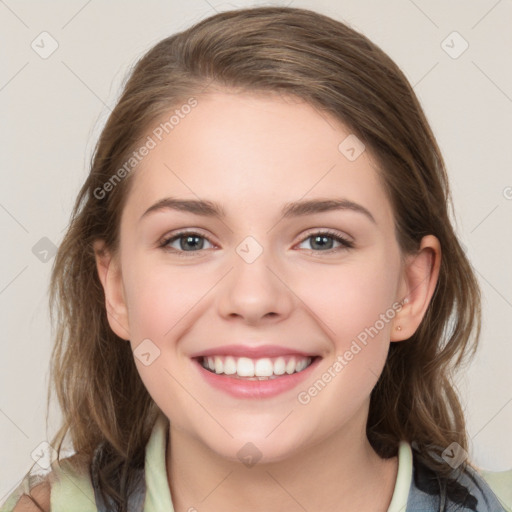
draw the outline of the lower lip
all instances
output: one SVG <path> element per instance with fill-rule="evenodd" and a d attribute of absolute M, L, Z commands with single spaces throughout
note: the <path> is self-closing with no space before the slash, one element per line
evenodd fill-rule
<path fill-rule="evenodd" d="M 216 388 L 236 398 L 269 398 L 291 390 L 310 376 L 319 362 L 321 358 L 317 357 L 306 369 L 300 372 L 292 374 L 286 374 L 275 379 L 263 380 L 248 380 L 230 377 L 223 374 L 216 374 L 205 369 L 198 359 L 193 361 L 199 369 L 200 373 L 207 383 Z"/>

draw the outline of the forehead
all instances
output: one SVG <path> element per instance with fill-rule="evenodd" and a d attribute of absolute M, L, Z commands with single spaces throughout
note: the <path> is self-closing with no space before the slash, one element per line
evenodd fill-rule
<path fill-rule="evenodd" d="M 167 196 L 195 199 L 202 198 L 221 203 L 228 216 L 255 211 L 261 216 L 265 212 L 280 208 L 285 203 L 303 199 L 341 197 L 360 203 L 376 211 L 381 221 L 392 220 L 391 211 L 376 165 L 369 152 L 342 122 L 297 98 L 265 94 L 217 92 L 196 97 L 196 107 L 179 112 L 168 122 L 180 107 L 175 107 L 155 123 L 143 138 L 151 137 L 154 146 L 137 166 L 126 206 L 127 214 L 140 215 L 153 203 Z"/>

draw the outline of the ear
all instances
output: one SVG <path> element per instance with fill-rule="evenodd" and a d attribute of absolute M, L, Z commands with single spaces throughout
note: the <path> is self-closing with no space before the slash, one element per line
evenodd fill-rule
<path fill-rule="evenodd" d="M 426 312 L 434 292 L 438 280 L 441 261 L 441 247 L 438 239 L 432 235 L 426 235 L 422 240 L 418 252 L 407 257 L 399 290 L 398 302 L 402 302 L 403 306 L 396 315 L 393 322 L 391 337 L 392 342 L 408 340 L 415 332 L 419 326 Z"/>
<path fill-rule="evenodd" d="M 94 241 L 93 246 L 98 274 L 104 290 L 105 298 L 105 303 L 109 325 L 116 335 L 125 340 L 130 340 L 128 314 L 125 298 L 120 265 L 117 257 L 116 259 L 106 247 L 105 241 L 99 239 Z"/>

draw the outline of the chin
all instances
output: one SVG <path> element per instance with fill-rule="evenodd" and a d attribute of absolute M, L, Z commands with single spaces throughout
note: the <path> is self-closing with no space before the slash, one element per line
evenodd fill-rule
<path fill-rule="evenodd" d="M 303 448 L 300 435 L 294 436 L 289 429 L 283 429 L 280 433 L 276 432 L 267 437 L 267 429 L 259 431 L 252 436 L 245 431 L 238 436 L 236 431 L 231 431 L 235 439 L 224 439 L 221 443 L 218 439 L 212 440 L 203 440 L 217 455 L 230 462 L 240 463 L 248 467 L 258 464 L 261 468 L 261 464 L 271 464 L 283 461 L 299 453 Z"/>

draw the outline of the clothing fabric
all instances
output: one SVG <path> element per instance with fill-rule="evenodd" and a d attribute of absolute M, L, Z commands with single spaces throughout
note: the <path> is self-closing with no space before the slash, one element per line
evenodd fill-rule
<path fill-rule="evenodd" d="M 440 479 L 438 475 L 420 463 L 409 443 L 401 441 L 398 452 L 398 472 L 392 499 L 387 512 L 512 512 L 512 471 L 497 473 L 487 472 L 481 474 L 470 468 L 448 480 Z M 130 495 L 128 508 L 130 512 L 174 512 L 170 491 L 167 479 L 165 459 L 169 422 L 162 413 L 155 424 L 146 448 L 144 468 L 139 471 L 135 487 Z M 101 447 L 98 447 L 88 472 L 77 472 L 65 459 L 53 469 L 51 477 L 51 512 L 110 512 L 110 507 L 102 499 L 97 483 L 96 465 L 101 455 Z M 0 508 L 0 512 L 12 512 L 16 503 L 23 492 L 27 492 L 42 479 L 32 475 L 28 475 Z"/>

